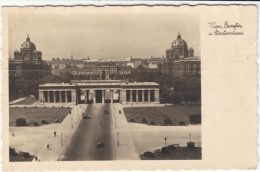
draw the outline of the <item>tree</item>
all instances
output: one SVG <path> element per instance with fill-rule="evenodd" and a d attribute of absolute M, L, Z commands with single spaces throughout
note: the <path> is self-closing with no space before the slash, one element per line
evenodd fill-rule
<path fill-rule="evenodd" d="M 167 125 L 172 125 L 172 121 L 168 118 L 167 117 L 164 121 L 164 124 Z"/>
<path fill-rule="evenodd" d="M 26 126 L 26 120 L 23 118 L 17 118 L 16 121 L 16 126 Z"/>

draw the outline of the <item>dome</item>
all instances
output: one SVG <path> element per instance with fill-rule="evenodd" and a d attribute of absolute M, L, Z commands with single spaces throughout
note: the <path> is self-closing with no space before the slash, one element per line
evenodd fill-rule
<path fill-rule="evenodd" d="M 26 39 L 26 41 L 21 44 L 21 49 L 29 49 L 33 51 L 36 50 L 36 47 L 34 43 L 30 41 L 29 34 Z"/>
<path fill-rule="evenodd" d="M 176 47 L 181 48 L 185 48 L 186 50 L 188 46 L 187 45 L 186 41 L 182 39 L 181 40 L 181 36 L 182 35 L 178 34 L 177 39 L 172 42 L 172 48 Z"/>

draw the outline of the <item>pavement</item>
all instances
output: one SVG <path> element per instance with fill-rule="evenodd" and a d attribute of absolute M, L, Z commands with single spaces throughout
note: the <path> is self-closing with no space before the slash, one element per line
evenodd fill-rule
<path fill-rule="evenodd" d="M 86 110 L 87 106 L 88 105 L 77 105 L 76 107 L 75 105 L 71 111 L 71 114 L 66 116 L 66 117 L 57 129 L 56 132 L 56 136 L 54 136 L 54 132 L 53 130 L 53 134 L 49 136 L 49 137 L 43 145 L 43 146 L 37 154 L 36 156 L 37 156 L 38 161 L 57 161 L 59 158 L 64 148 L 68 143 L 72 136 L 78 124 L 82 118 L 82 113 Z M 36 159 L 32 160 L 36 162 Z M 49 147 L 46 146 L 48 145 Z"/>
<path fill-rule="evenodd" d="M 11 105 L 15 103 L 19 102 L 27 98 L 20 98 L 18 99 L 17 99 L 8 103 Z"/>
<path fill-rule="evenodd" d="M 184 147 L 188 146 L 186 145 L 190 138 L 193 143 L 194 141 L 196 147 L 201 147 L 201 125 L 176 126 L 151 126 L 146 124 L 134 123 L 129 123 L 129 125 L 134 141 L 136 148 L 136 150 L 138 154 L 142 154 L 146 151 L 153 151 L 162 148 L 165 144 L 165 138 L 167 138 L 166 145 L 167 145 L 175 144 L 181 146 L 179 147 Z M 190 137 L 189 139 L 189 134 L 191 134 L 191 139 Z"/>
<path fill-rule="evenodd" d="M 66 161 L 78 161 L 101 160 L 115 160 L 115 156 L 114 143 L 113 134 L 111 131 L 111 113 L 105 113 L 104 114 L 105 110 L 110 111 L 110 104 L 92 103 L 94 104 L 89 104 L 87 110 L 87 114 L 88 118 L 81 120 L 79 124 L 68 145 L 64 146 L 66 147 L 59 160 Z M 97 144 L 100 140 L 104 145 L 103 147 L 97 149 Z"/>
<path fill-rule="evenodd" d="M 36 102 L 30 105 L 11 105 L 10 103 L 9 107 L 60 107 L 64 106 L 62 107 L 67 107 L 74 108 L 74 106 L 77 106 L 73 103 L 54 103 L 56 104 L 50 103 L 44 103 L 44 104 L 42 103 Z"/>
<path fill-rule="evenodd" d="M 115 104 L 111 104 L 112 116 L 112 121 L 113 125 L 112 129 L 114 134 L 115 147 L 116 155 L 116 160 L 139 160 L 140 158 L 136 151 L 135 146 L 130 128 L 129 128 L 127 120 L 124 113 L 122 105 L 118 103 L 113 103 Z M 121 113 L 120 115 L 119 111 L 120 109 Z"/>

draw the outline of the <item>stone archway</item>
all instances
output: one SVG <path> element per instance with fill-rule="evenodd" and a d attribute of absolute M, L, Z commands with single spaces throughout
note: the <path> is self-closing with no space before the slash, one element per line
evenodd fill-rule
<path fill-rule="evenodd" d="M 120 90 L 118 89 L 114 90 L 113 89 L 113 93 L 111 97 L 112 97 L 114 103 L 119 103 L 120 101 Z"/>
<path fill-rule="evenodd" d="M 88 95 L 87 99 L 88 97 L 87 103 L 94 103 L 95 101 L 95 91 L 93 90 L 89 90 L 88 93 L 87 97 Z"/>

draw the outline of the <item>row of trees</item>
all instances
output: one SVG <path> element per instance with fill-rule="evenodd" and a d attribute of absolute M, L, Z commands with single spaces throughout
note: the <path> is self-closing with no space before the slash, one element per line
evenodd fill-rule
<path fill-rule="evenodd" d="M 173 103 L 178 104 L 182 102 L 201 102 L 201 81 L 200 77 L 180 77 L 163 74 L 159 72 L 153 72 L 135 71 L 130 74 L 126 75 L 115 75 L 111 76 L 112 78 L 129 80 L 131 82 L 135 81 L 138 82 L 155 82 L 159 83 L 160 87 L 160 92 L 161 102 L 166 103 Z M 38 98 L 38 85 L 46 83 L 61 83 L 63 82 L 68 83 L 74 79 L 89 79 L 87 78 L 76 78 L 72 74 L 68 72 L 64 72 L 59 75 L 53 75 L 53 74 L 38 78 L 37 80 L 33 79 L 32 80 L 28 79 L 27 80 L 23 79 L 16 79 L 8 86 L 12 87 L 10 90 L 12 94 L 33 94 Z"/>

